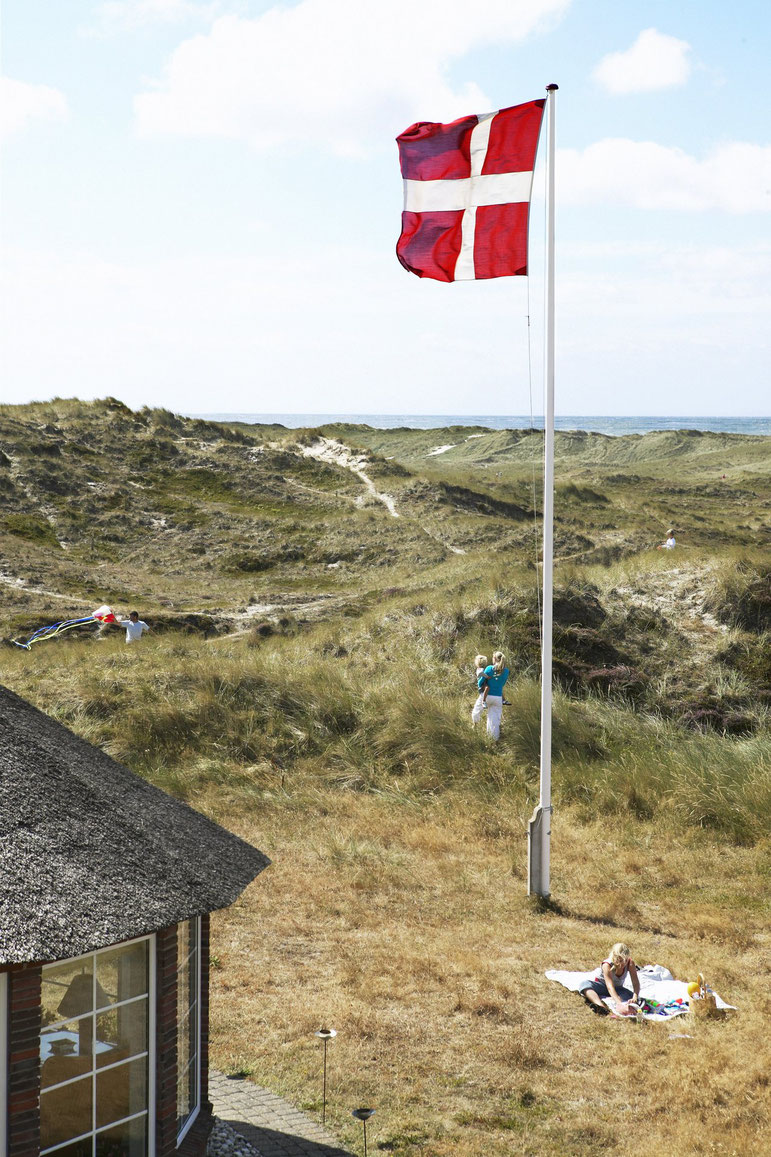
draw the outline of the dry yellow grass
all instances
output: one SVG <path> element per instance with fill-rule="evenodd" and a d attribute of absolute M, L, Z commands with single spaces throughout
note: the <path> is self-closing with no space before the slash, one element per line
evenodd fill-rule
<path fill-rule="evenodd" d="M 526 844 L 522 808 L 499 798 L 494 813 L 469 793 L 416 804 L 392 798 L 315 789 L 291 799 L 268 801 L 258 815 L 231 817 L 230 826 L 265 850 L 275 862 L 235 906 L 214 919 L 212 1061 L 227 1071 L 246 1069 L 253 1078 L 312 1111 L 320 1110 L 321 1052 L 314 1030 L 328 1024 L 340 1033 L 330 1048 L 328 1121 L 355 1152 L 362 1142 L 348 1111 L 362 1102 L 378 1108 L 369 1131 L 372 1151 L 426 1157 L 494 1157 L 505 1154 L 561 1155 L 756 1154 L 769 1151 L 768 940 L 769 846 L 750 849 L 716 843 L 697 832 L 665 842 L 642 822 L 578 824 L 567 810 L 555 818 L 553 891 L 560 910 L 540 914 L 525 897 Z M 592 1016 L 580 999 L 543 977 L 545 968 L 592 968 L 617 938 L 629 941 L 639 962 L 661 962 L 686 979 L 701 971 L 740 1011 L 724 1022 L 631 1025 Z"/>

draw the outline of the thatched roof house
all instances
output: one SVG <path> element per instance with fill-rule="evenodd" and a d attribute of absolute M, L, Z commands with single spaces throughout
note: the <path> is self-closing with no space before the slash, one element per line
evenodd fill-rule
<path fill-rule="evenodd" d="M 10 1157 L 62 1152 L 61 1157 L 194 1155 L 202 1152 L 212 1118 L 207 1096 L 208 1027 L 208 914 L 231 903 L 269 862 L 263 854 L 198 813 L 155 788 L 6 689 L 0 688 L 0 1131 Z"/>

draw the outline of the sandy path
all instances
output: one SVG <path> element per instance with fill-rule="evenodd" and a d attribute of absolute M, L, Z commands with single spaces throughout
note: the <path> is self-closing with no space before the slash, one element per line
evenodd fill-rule
<path fill-rule="evenodd" d="M 368 461 L 366 454 L 355 452 L 341 443 L 325 437 L 320 437 L 312 445 L 300 447 L 303 456 L 338 465 L 353 472 L 364 484 L 371 495 L 386 506 L 392 516 L 398 519 L 399 515 L 396 509 L 394 498 L 387 494 L 379 492 L 365 471 Z"/>
<path fill-rule="evenodd" d="M 691 644 L 703 658 L 708 658 L 722 642 L 729 629 L 705 608 L 707 583 L 710 567 L 700 568 L 681 564 L 658 574 L 652 573 L 646 575 L 644 583 L 640 582 L 630 586 L 618 586 L 614 592 L 626 602 L 653 609 L 667 618 L 688 634 Z"/>
<path fill-rule="evenodd" d="M 85 599 L 69 594 L 63 594 L 43 588 L 30 585 L 23 579 L 14 577 L 6 573 L 0 573 L 0 582 L 10 586 L 18 590 L 22 590 L 28 593 L 45 596 L 84 606 L 92 606 L 95 600 L 86 601 Z"/>

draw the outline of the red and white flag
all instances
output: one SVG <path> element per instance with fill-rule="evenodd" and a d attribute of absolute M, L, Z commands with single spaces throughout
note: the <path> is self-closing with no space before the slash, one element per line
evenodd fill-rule
<path fill-rule="evenodd" d="M 405 194 L 401 236 L 397 244 L 397 256 L 404 267 L 419 276 L 447 282 L 526 274 L 528 218 L 535 158 L 545 101 L 541 99 L 495 112 L 461 118 L 449 124 L 418 122 L 397 137 Z"/>

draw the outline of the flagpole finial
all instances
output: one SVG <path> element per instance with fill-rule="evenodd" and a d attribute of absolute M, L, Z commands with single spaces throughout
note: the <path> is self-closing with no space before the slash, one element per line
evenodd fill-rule
<path fill-rule="evenodd" d="M 546 86 L 546 90 L 547 92 L 554 91 L 558 91 L 559 87 L 557 84 L 550 84 Z"/>

